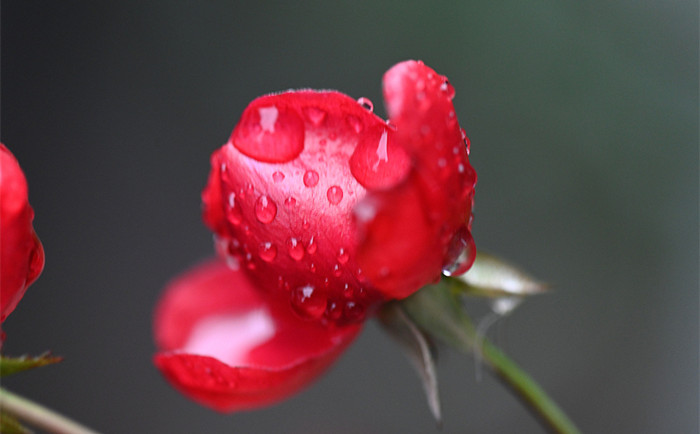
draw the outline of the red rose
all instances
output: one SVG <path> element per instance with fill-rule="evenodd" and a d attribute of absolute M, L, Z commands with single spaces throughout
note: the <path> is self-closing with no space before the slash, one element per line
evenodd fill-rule
<path fill-rule="evenodd" d="M 43 248 L 33 228 L 32 224 L 34 213 L 28 201 L 28 189 L 25 177 L 16 159 L 4 145 L 0 143 L 0 309 L 2 322 L 13 311 L 29 285 L 38 277 L 44 267 L 44 253 Z"/>
<path fill-rule="evenodd" d="M 225 261 L 201 265 L 169 286 L 156 311 L 155 334 L 160 352 L 154 361 L 165 377 L 190 398 L 221 411 L 256 408 L 289 397 L 324 371 L 356 336 L 367 313 L 384 301 L 404 298 L 442 275 L 466 272 L 476 254 L 470 232 L 472 200 L 476 176 L 468 161 L 468 142 L 455 117 L 451 84 L 421 62 L 410 61 L 397 64 L 384 76 L 384 92 L 390 119 L 387 123 L 372 113 L 372 105 L 365 99 L 356 100 L 337 92 L 308 90 L 269 95 L 256 99 L 246 108 L 228 143 L 212 155 L 208 184 L 203 193 L 204 221 L 215 233 L 217 251 Z"/>
<path fill-rule="evenodd" d="M 157 307 L 154 322 L 156 342 L 161 352 L 156 356 L 155 363 L 167 379 L 186 395 L 198 402 L 220 411 L 232 411 L 250 409 L 271 404 L 287 397 L 300 390 L 323 372 L 355 338 L 361 329 L 359 324 L 342 327 L 325 326 L 300 319 L 286 306 L 276 306 L 256 288 L 242 271 L 234 271 L 219 260 L 202 264 L 180 277 L 167 288 Z"/>
<path fill-rule="evenodd" d="M 390 119 L 387 123 L 372 113 L 371 103 L 364 99 L 356 101 L 338 92 L 303 90 L 270 95 L 256 99 L 246 108 L 228 143 L 212 155 L 209 182 L 203 194 L 205 223 L 216 233 L 218 251 L 232 263 L 244 267 L 258 287 L 285 297 L 302 317 L 345 323 L 363 319 L 367 310 L 382 301 L 406 297 L 445 273 L 464 273 L 472 263 L 475 251 L 470 232 L 471 208 L 476 175 L 469 163 L 466 137 L 459 125 L 451 101 L 455 93 L 448 80 L 420 62 L 408 61 L 394 66 L 384 76 L 384 93 Z"/>

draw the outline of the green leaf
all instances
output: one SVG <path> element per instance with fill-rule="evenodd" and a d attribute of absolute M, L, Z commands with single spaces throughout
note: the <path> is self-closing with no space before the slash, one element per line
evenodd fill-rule
<path fill-rule="evenodd" d="M 36 357 L 25 356 L 17 357 L 12 357 L 0 356 L 0 377 L 4 377 L 19 372 L 44 366 L 57 363 L 63 360 L 62 357 L 53 356 L 48 352 Z"/>
<path fill-rule="evenodd" d="M 425 334 L 421 331 L 405 312 L 399 303 L 387 303 L 380 313 L 379 318 L 381 323 L 390 336 L 402 346 L 404 353 L 409 359 L 419 375 L 421 379 L 430 410 L 436 420 L 439 428 L 442 424 L 441 411 L 437 376 L 435 364 L 436 350 Z"/>
<path fill-rule="evenodd" d="M 25 427 L 21 425 L 19 421 L 14 417 L 4 412 L 0 412 L 0 433 L 7 434 L 31 434 L 31 431 Z"/>
<path fill-rule="evenodd" d="M 474 263 L 468 272 L 460 276 L 450 278 L 460 283 L 459 290 L 465 295 L 493 298 L 510 297 L 514 296 L 523 297 L 543 293 L 548 289 L 548 285 L 544 284 L 512 264 L 489 254 L 478 252 Z"/>

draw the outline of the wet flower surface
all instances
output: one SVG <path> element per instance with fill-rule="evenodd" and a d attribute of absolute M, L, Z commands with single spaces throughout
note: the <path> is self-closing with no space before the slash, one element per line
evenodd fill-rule
<path fill-rule="evenodd" d="M 155 364 L 175 386 L 196 401 L 222 411 L 253 408 L 275 402 L 297 391 L 322 372 L 356 336 L 364 320 L 385 301 L 405 298 L 441 276 L 464 273 L 474 260 L 475 250 L 471 234 L 471 212 L 476 175 L 468 160 L 469 143 L 458 123 L 452 102 L 454 91 L 448 80 L 417 60 L 394 65 L 384 76 L 384 96 L 390 120 L 386 121 L 373 114 L 373 104 L 365 98 L 356 99 L 334 91 L 301 90 L 263 96 L 253 101 L 244 111 L 228 142 L 211 156 L 211 172 L 203 194 L 204 222 L 215 232 L 215 247 L 222 261 L 203 265 L 171 284 L 157 310 L 155 329 L 159 352 Z"/>
<path fill-rule="evenodd" d="M 209 183 L 203 195 L 205 220 L 217 236 L 219 253 L 248 272 L 255 283 L 269 292 L 283 293 L 302 317 L 343 322 L 362 320 L 366 311 L 381 301 L 404 298 L 439 277 L 443 270 L 451 274 L 467 271 L 475 252 L 469 229 L 475 174 L 469 163 L 466 136 L 458 124 L 452 101 L 454 91 L 448 80 L 420 62 L 409 61 L 396 65 L 384 76 L 384 93 L 390 118 L 387 122 L 372 113 L 372 104 L 363 98 L 357 101 L 341 93 L 328 91 L 300 91 L 269 95 L 256 99 L 246 108 L 228 143 L 213 155 Z"/>
<path fill-rule="evenodd" d="M 38 277 L 44 267 L 44 253 L 43 248 L 33 228 L 32 222 L 35 214 L 29 203 L 27 181 L 17 161 L 10 151 L 4 145 L 0 144 L 0 306 L 2 322 L 13 311 L 31 283 Z"/>

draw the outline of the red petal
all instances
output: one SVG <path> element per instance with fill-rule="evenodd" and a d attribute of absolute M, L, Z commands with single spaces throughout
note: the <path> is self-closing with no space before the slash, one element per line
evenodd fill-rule
<path fill-rule="evenodd" d="M 26 291 L 27 287 L 37 278 L 43 269 L 44 263 L 44 250 L 34 231 L 32 224 L 34 213 L 28 201 L 27 183 L 24 175 L 16 159 L 6 147 L 0 143 L 0 240 L 1 244 L 0 253 L 0 309 L 2 322 L 12 312 Z"/>
<path fill-rule="evenodd" d="M 155 358 L 156 365 L 172 384 L 190 398 L 214 409 L 226 412 L 255 408 L 271 404 L 291 396 L 322 374 L 354 339 L 362 328 L 358 325 L 343 327 L 327 326 L 302 320 L 292 313 L 287 304 L 272 305 L 269 298 L 253 286 L 242 272 L 231 270 L 220 261 L 210 261 L 185 274 L 168 287 L 157 308 L 154 322 L 156 342 L 160 352 Z"/>
<path fill-rule="evenodd" d="M 442 269 L 454 273 L 466 272 L 473 260 L 475 252 L 472 243 L 462 240 L 471 239 L 468 230 L 476 175 L 469 163 L 466 146 L 451 102 L 455 91 L 445 78 L 420 62 L 408 61 L 396 65 L 384 75 L 384 94 L 391 121 L 397 127 L 394 140 L 413 156 L 414 164 L 411 175 L 403 185 L 385 192 L 372 192 L 356 211 L 359 232 L 364 237 L 360 244 L 358 262 L 371 282 L 390 298 L 402 298 L 411 294 L 421 286 L 439 277 Z"/>
<path fill-rule="evenodd" d="M 381 298 L 380 292 L 365 290 L 371 286 L 362 281 L 355 257 L 356 233 L 351 210 L 366 194 L 365 186 L 387 188 L 404 178 L 410 164 L 401 148 L 394 148 L 392 140 L 385 140 L 385 147 L 379 147 L 383 133 L 390 130 L 384 122 L 348 96 L 328 91 L 300 91 L 265 96 L 254 100 L 246 109 L 229 142 L 213 155 L 210 179 L 204 194 L 204 220 L 219 238 L 219 251 L 246 270 L 258 287 L 272 288 L 291 303 L 302 317 L 316 319 L 323 317 L 341 322 L 362 319 L 364 310 Z M 303 144 L 295 157 L 298 134 L 297 120 L 303 123 Z M 374 177 L 361 166 L 373 165 L 385 178 Z M 388 165 L 386 160 L 402 163 Z M 279 141 L 269 140 L 274 135 Z"/>

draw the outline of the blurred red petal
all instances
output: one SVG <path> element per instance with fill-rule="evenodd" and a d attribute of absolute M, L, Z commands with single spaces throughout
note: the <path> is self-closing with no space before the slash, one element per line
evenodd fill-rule
<path fill-rule="evenodd" d="M 223 412 L 252 409 L 278 402 L 301 390 L 325 371 L 354 339 L 361 329 L 360 325 L 341 327 L 305 321 L 296 316 L 287 304 L 274 305 L 265 293 L 254 287 L 242 272 L 230 269 L 222 262 L 218 260 L 205 263 L 186 273 L 168 287 L 157 307 L 154 324 L 156 342 L 160 352 L 155 357 L 155 364 L 172 384 L 188 397 L 202 404 Z"/>
<path fill-rule="evenodd" d="M 12 312 L 26 291 L 27 287 L 36 280 L 44 266 L 44 250 L 33 228 L 32 223 L 35 214 L 28 201 L 28 191 L 26 179 L 16 159 L 4 145 L 0 143 L 0 309 L 2 322 Z"/>

